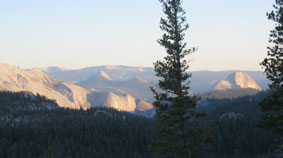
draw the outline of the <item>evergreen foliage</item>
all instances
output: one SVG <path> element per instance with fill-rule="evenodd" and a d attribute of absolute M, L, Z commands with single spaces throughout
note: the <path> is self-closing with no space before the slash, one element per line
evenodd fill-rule
<path fill-rule="evenodd" d="M 153 103 L 156 109 L 156 116 L 158 139 L 153 144 L 153 149 L 157 152 L 159 157 L 166 158 L 196 158 L 201 157 L 203 146 L 209 144 L 209 139 L 203 135 L 207 130 L 195 128 L 190 122 L 194 119 L 204 117 L 204 113 L 197 112 L 194 110 L 200 97 L 194 96 L 190 96 L 188 92 L 189 88 L 189 79 L 192 75 L 186 72 L 189 68 L 188 61 L 184 58 L 197 50 L 194 48 L 187 49 L 187 43 L 184 42 L 185 32 L 189 27 L 186 21 L 185 12 L 181 6 L 182 0 L 160 0 L 166 18 L 161 18 L 160 25 L 161 30 L 164 31 L 162 38 L 158 40 L 158 43 L 166 49 L 167 55 L 163 61 L 158 61 L 154 63 L 155 70 L 157 77 L 159 77 L 158 87 L 152 88 L 156 101 Z"/>
<path fill-rule="evenodd" d="M 204 121 L 200 121 L 199 123 L 206 127 L 211 127 L 215 129 L 215 142 L 212 147 L 207 153 L 206 158 L 233 158 L 238 155 L 241 158 L 256 158 L 265 157 L 269 151 L 268 148 L 268 143 L 273 137 L 265 131 L 256 127 L 262 113 L 258 105 L 258 103 L 267 95 L 264 93 L 260 93 L 254 96 L 250 96 L 234 99 L 210 99 L 207 104 L 209 108 L 214 107 L 207 115 Z M 241 114 L 235 117 L 222 117 L 226 114 L 230 114 L 231 113 Z"/>
<path fill-rule="evenodd" d="M 38 95 L 36 96 L 23 93 L 0 92 L 0 158 L 44 158 L 48 157 L 61 158 L 144 158 L 155 158 L 154 153 L 150 152 L 147 145 L 156 137 L 154 130 L 155 126 L 155 120 L 136 116 L 126 112 L 119 112 L 113 109 L 99 108 L 93 108 L 86 111 L 82 110 L 74 110 L 59 108 L 55 102 Z M 263 130 L 256 128 L 256 124 L 260 117 L 261 113 L 258 102 L 267 95 L 262 92 L 254 96 L 250 96 L 234 99 L 212 99 L 207 100 L 206 107 L 215 107 L 208 113 L 206 118 L 201 120 L 197 119 L 192 120 L 190 124 L 192 126 L 197 125 L 206 128 L 214 128 L 215 141 L 212 146 L 211 150 L 204 152 L 205 158 L 232 158 L 236 156 L 240 158 L 263 158 L 268 153 L 267 142 L 272 141 L 272 136 Z M 222 119 L 221 115 L 232 112 L 236 113 L 240 113 L 245 117 L 232 118 L 226 117 Z M 55 108 L 45 108 L 51 106 Z"/>
<path fill-rule="evenodd" d="M 53 101 L 48 100 L 44 97 L 40 96 L 29 95 L 25 93 L 15 93 L 5 92 L 0 94 L 0 157 L 5 158 L 93 158 L 152 158 L 153 154 L 148 149 L 148 145 L 153 135 L 153 130 L 154 122 L 150 119 L 136 116 L 126 112 L 119 112 L 113 109 L 99 108 L 90 109 L 86 111 L 82 110 L 75 110 L 59 108 L 46 108 L 43 106 L 51 104 L 58 107 L 58 105 Z M 42 106 L 42 108 L 33 108 L 35 105 Z"/>
<path fill-rule="evenodd" d="M 237 88 L 233 89 L 221 90 L 207 92 L 201 95 L 201 98 L 204 99 L 214 98 L 215 99 L 233 99 L 242 97 L 247 96 L 252 96 L 257 94 L 261 91 L 255 89 L 249 88 Z"/>
<path fill-rule="evenodd" d="M 268 79 L 272 82 L 269 86 L 272 92 L 268 97 L 261 102 L 261 108 L 264 113 L 261 120 L 259 124 L 260 127 L 265 129 L 273 133 L 276 138 L 273 143 L 273 146 L 277 153 L 283 157 L 283 0 L 275 0 L 274 10 L 267 14 L 269 20 L 271 20 L 276 23 L 275 29 L 271 31 L 269 41 L 270 45 L 268 48 L 268 57 L 264 59 L 261 65 L 265 68 L 265 72 Z"/>
<path fill-rule="evenodd" d="M 58 104 L 53 100 L 49 100 L 44 96 L 38 95 L 40 94 L 34 95 L 29 92 L 20 92 L 20 93 L 4 91 L 0 91 L 0 115 L 3 115 L 13 113 L 19 113 L 32 111 L 43 110 L 48 110 L 59 108 Z"/>

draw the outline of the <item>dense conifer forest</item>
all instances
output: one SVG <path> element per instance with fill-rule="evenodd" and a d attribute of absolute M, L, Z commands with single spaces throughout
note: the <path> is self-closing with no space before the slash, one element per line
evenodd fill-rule
<path fill-rule="evenodd" d="M 86 111 L 82 110 L 75 110 L 56 108 L 49 109 L 47 108 L 39 108 L 35 109 L 33 105 L 41 104 L 46 107 L 57 105 L 52 101 L 47 100 L 41 96 L 35 96 L 25 93 L 14 93 L 2 92 L 0 95 L 0 107 L 1 111 L 0 120 L 0 158 L 49 158 L 53 157 L 64 158 L 120 158 L 136 158 L 151 157 L 151 153 L 148 150 L 148 143 L 152 134 L 153 124 L 152 120 L 137 116 L 124 112 L 119 112 L 112 109 L 94 108 Z"/>
<path fill-rule="evenodd" d="M 258 121 L 260 118 L 261 112 L 258 103 L 265 97 L 267 92 L 261 92 L 256 95 L 252 96 L 248 96 L 235 99 L 213 99 L 207 100 L 207 104 L 210 110 L 204 122 L 203 120 L 203 125 L 212 127 L 214 130 L 214 144 L 208 153 L 207 157 L 216 158 L 257 158 L 262 157 L 270 152 L 268 144 L 272 138 L 271 134 L 257 127 Z M 216 107 L 209 107 L 214 106 Z"/>
<path fill-rule="evenodd" d="M 111 109 L 101 108 L 93 108 L 87 111 L 81 110 L 74 110 L 59 108 L 55 102 L 39 95 L 33 95 L 25 92 L 21 93 L 0 92 L 0 158 L 52 158 L 90 158 L 94 157 L 103 158 L 149 158 L 154 157 L 153 153 L 149 150 L 149 145 L 154 137 L 154 118 L 150 119 Z M 208 109 L 207 117 L 197 123 L 203 126 L 213 129 L 214 142 L 210 150 L 206 152 L 205 157 L 210 158 L 255 158 L 262 157 L 269 153 L 268 142 L 272 139 L 271 135 L 256 127 L 261 114 L 258 103 L 267 94 L 263 92 L 253 96 L 249 96 L 233 99 L 207 99 L 201 102 L 202 106 L 202 110 Z"/>
<path fill-rule="evenodd" d="M 240 97 L 249 96 L 253 96 L 260 92 L 260 91 L 255 89 L 249 88 L 244 88 L 246 89 L 240 88 L 234 88 L 236 89 L 231 89 L 216 91 L 218 90 L 212 91 L 210 91 L 205 93 L 201 95 L 202 99 L 235 99 Z"/>

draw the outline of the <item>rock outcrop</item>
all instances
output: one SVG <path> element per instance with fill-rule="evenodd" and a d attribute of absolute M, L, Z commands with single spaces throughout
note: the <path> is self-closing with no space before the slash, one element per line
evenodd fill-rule
<path fill-rule="evenodd" d="M 245 73 L 241 72 L 235 72 L 230 75 L 224 80 L 222 80 L 216 83 L 213 89 L 214 90 L 223 90 L 235 88 L 249 88 L 258 90 L 262 90 L 261 89 L 257 83 L 251 77 Z"/>
<path fill-rule="evenodd" d="M 96 92 L 89 94 L 87 97 L 90 102 L 92 107 L 99 107 L 99 106 L 112 108 L 116 109 L 120 111 L 134 112 L 135 108 L 136 110 L 136 105 L 135 98 L 133 97 L 129 94 L 122 96 L 117 95 L 111 92 Z"/>

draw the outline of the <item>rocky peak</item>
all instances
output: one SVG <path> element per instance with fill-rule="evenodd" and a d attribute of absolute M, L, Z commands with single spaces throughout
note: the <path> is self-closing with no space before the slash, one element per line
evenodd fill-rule
<path fill-rule="evenodd" d="M 261 89 L 257 83 L 256 83 L 254 79 L 253 79 L 248 75 L 246 73 L 240 72 L 235 72 L 231 74 L 224 80 L 222 80 L 216 83 L 214 87 L 214 90 L 224 90 L 234 88 L 250 88 L 258 90 L 262 90 Z"/>

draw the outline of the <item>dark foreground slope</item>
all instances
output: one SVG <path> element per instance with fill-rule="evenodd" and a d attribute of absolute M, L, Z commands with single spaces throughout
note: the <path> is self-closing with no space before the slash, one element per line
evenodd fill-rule
<path fill-rule="evenodd" d="M 59 108 L 54 101 L 47 100 L 41 96 L 36 96 L 25 93 L 20 93 L 0 92 L 0 158 L 44 158 L 48 157 L 61 158 L 147 158 L 154 157 L 148 148 L 154 133 L 154 120 L 137 116 L 124 112 L 119 112 L 112 109 L 98 108 L 94 108 L 86 111 L 80 110 L 70 110 Z M 260 93 L 254 96 L 250 96 L 233 99 L 208 99 L 204 104 L 203 108 L 216 106 L 210 109 L 206 119 L 199 121 L 200 125 L 214 128 L 215 142 L 211 148 L 206 154 L 206 158 L 255 158 L 262 157 L 269 152 L 267 143 L 271 140 L 271 136 L 267 133 L 257 128 L 256 125 L 261 113 L 258 107 L 258 103 L 266 94 Z"/>
<path fill-rule="evenodd" d="M 9 103 L 6 98 L 5 103 L 0 102 L 1 111 L 0 120 L 0 158 L 43 158 L 47 157 L 66 158 L 120 158 L 142 158 L 146 157 L 150 158 L 151 154 L 148 150 L 147 145 L 152 134 L 153 124 L 151 120 L 142 117 L 138 117 L 125 112 L 120 112 L 110 109 L 95 108 L 87 111 L 79 110 L 70 110 L 59 108 L 45 109 L 47 108 L 36 109 L 31 105 L 48 102 L 53 102 L 44 99 L 44 97 L 27 97 L 27 94 L 15 94 L 6 92 L 0 94 L 0 98 L 4 96 L 11 99 Z"/>
<path fill-rule="evenodd" d="M 205 107 L 210 111 L 207 115 L 206 119 L 201 124 L 204 126 L 209 126 L 214 128 L 215 134 L 214 136 L 215 142 L 211 149 L 207 154 L 207 158 L 258 158 L 265 157 L 270 151 L 268 145 L 272 138 L 270 134 L 256 127 L 261 114 L 260 109 L 258 105 L 262 98 L 266 96 L 266 92 L 261 92 L 256 95 L 252 96 L 241 97 L 236 99 L 208 99 L 205 104 L 209 107 Z"/>

